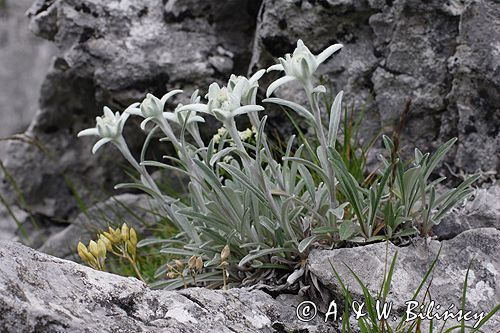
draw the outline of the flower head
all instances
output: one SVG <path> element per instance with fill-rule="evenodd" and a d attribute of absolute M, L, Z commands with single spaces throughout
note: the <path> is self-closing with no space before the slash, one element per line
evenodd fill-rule
<path fill-rule="evenodd" d="M 153 118 L 161 116 L 163 112 L 163 108 L 164 106 L 160 99 L 159 99 L 153 95 L 148 93 L 143 101 L 140 106 L 140 110 L 144 118 Z"/>
<path fill-rule="evenodd" d="M 199 103 L 199 101 L 181 107 L 177 110 L 181 112 L 188 111 L 193 111 L 207 113 L 215 117 L 222 122 L 234 117 L 251 112 L 262 111 L 264 108 L 255 104 L 256 89 L 258 88 L 258 81 L 265 71 L 261 70 L 256 73 L 249 79 L 242 76 L 238 76 L 232 75 L 227 86 L 220 87 L 218 83 L 213 83 L 209 86 L 209 90 L 205 97 L 209 102 L 206 104 Z"/>
<path fill-rule="evenodd" d="M 141 129 L 145 129 L 146 124 L 150 121 L 153 121 L 157 123 L 162 121 L 162 119 L 166 113 L 164 109 L 166 102 L 173 96 L 177 94 L 182 92 L 182 90 L 173 90 L 166 94 L 160 99 L 151 94 L 147 94 L 145 99 L 140 104 L 140 108 L 138 103 L 132 105 L 125 111 L 133 115 L 141 116 L 146 119 L 141 123 Z"/>
<path fill-rule="evenodd" d="M 103 109 L 104 113 L 103 117 L 96 117 L 96 127 L 83 130 L 78 133 L 78 137 L 91 135 L 100 137 L 101 139 L 93 146 L 92 153 L 94 153 L 103 145 L 109 142 L 115 141 L 116 142 L 121 138 L 124 125 L 129 115 L 126 111 L 121 114 L 119 112 L 113 113 L 110 108 L 105 106 Z"/>
<path fill-rule="evenodd" d="M 278 70 L 285 72 L 285 76 L 273 82 L 267 89 L 266 96 L 268 97 L 273 93 L 275 89 L 284 84 L 291 81 L 298 80 L 305 83 L 312 79 L 314 73 L 322 63 L 337 51 L 344 46 L 341 44 L 335 44 L 330 46 L 326 49 L 316 56 L 305 46 L 302 40 L 298 40 L 296 49 L 294 50 L 293 54 L 286 54 L 284 58 L 279 58 L 280 64 L 273 65 L 267 69 L 267 71 Z"/>
<path fill-rule="evenodd" d="M 243 105 L 247 105 L 256 104 L 256 98 L 257 90 L 259 86 L 258 81 L 264 74 L 266 70 L 260 70 L 253 75 L 249 79 L 243 76 L 237 76 L 232 74 L 228 82 L 227 88 L 231 91 L 240 96 L 240 103 Z"/>
<path fill-rule="evenodd" d="M 204 118 L 198 116 L 196 110 L 191 110 L 191 112 L 182 112 L 181 109 L 184 105 L 181 103 L 179 103 L 174 111 L 175 112 L 164 112 L 163 117 L 169 121 L 175 123 L 180 126 L 186 125 L 186 128 L 190 131 L 194 129 L 192 126 L 199 122 L 205 122 Z M 198 95 L 198 90 L 195 90 L 192 95 L 190 99 L 190 104 L 195 104 L 199 103 L 200 99 Z"/>
<path fill-rule="evenodd" d="M 232 112 L 241 106 L 241 98 L 240 91 L 233 91 L 225 87 L 220 87 L 217 83 L 213 83 L 209 86 L 209 90 L 206 96 L 208 100 L 208 109 L 213 112 L 216 111 L 222 111 L 222 113 Z"/>

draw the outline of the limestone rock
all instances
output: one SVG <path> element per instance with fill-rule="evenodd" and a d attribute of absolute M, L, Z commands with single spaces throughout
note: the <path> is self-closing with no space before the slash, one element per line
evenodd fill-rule
<path fill-rule="evenodd" d="M 409 148 L 408 154 L 412 153 L 415 146 L 428 151 L 456 135 L 460 144 L 447 160 L 453 167 L 471 172 L 481 169 L 485 171 L 498 171 L 500 167 L 498 156 L 500 156 L 499 112 L 500 62 L 498 47 L 500 32 L 500 3 L 488 0 L 468 1 L 448 1 L 434 0 L 422 2 L 409 0 L 389 1 L 328 0 L 324 1 L 264 0 L 259 13 L 251 67 L 265 67 L 273 64 L 275 58 L 293 50 L 295 40 L 302 38 L 315 54 L 334 42 L 345 44 L 344 49 L 330 60 L 320 69 L 327 86 L 335 92 L 344 89 L 344 104 L 366 109 L 364 137 L 370 140 L 379 128 L 389 133 L 405 107 L 407 99 L 412 99 L 411 114 L 403 130 L 402 144 Z M 295 98 L 296 89 L 280 89 L 277 94 Z"/>
<path fill-rule="evenodd" d="M 439 224 L 433 227 L 433 234 L 442 239 L 449 239 L 454 237 L 466 230 L 477 228 L 495 228 L 500 230 L 500 186 L 496 185 L 486 189 L 478 189 L 474 195 L 474 199 L 466 204 L 464 208 L 453 212 L 443 218 Z"/>
<path fill-rule="evenodd" d="M 26 10 L 31 6 L 33 0 L 1 0 L 0 5 L 0 87 L 0 114 L 2 118 L 0 122 L 0 139 L 24 131 L 30 123 L 37 109 L 40 87 L 45 76 L 51 59 L 56 49 L 51 43 L 33 35 L 28 28 L 29 20 L 25 15 Z M 5 151 L 4 143 L 0 141 L 0 154 Z"/>
<path fill-rule="evenodd" d="M 0 242 L 0 330 L 5 333 L 34 332 L 68 333 L 93 332 L 152 333 L 201 332 L 277 332 L 272 326 L 283 323 L 288 330 L 306 330 L 310 332 L 338 332 L 318 321 L 307 323 L 302 323 L 286 314 L 292 312 L 294 304 L 279 302 L 263 292 L 234 289 L 227 291 L 193 288 L 181 291 L 170 291 L 152 290 L 140 281 L 94 270 L 74 263 L 49 256 L 13 242 Z"/>
<path fill-rule="evenodd" d="M 60 51 L 52 65 L 41 90 L 40 110 L 25 134 L 36 140 L 37 146 L 19 141 L 10 143 L 4 165 L 13 176 L 31 208 L 37 213 L 69 220 L 79 212 L 72 190 L 77 189 L 79 196 L 86 202 L 105 199 L 114 185 L 126 178 L 122 170 L 124 161 L 114 147 L 106 147 L 94 156 L 90 153 L 94 138 L 77 139 L 76 135 L 80 130 L 93 126 L 95 116 L 101 114 L 103 105 L 108 105 L 114 110 L 122 110 L 131 103 L 142 99 L 148 91 L 160 96 L 172 89 L 184 88 L 189 96 L 199 86 L 202 94 L 206 93 L 209 83 L 222 79 L 226 80 L 230 73 L 246 74 L 255 23 L 256 2 L 245 0 L 232 1 L 225 3 L 205 3 L 196 13 L 186 14 L 184 2 L 168 1 L 164 6 L 161 1 L 152 0 L 102 1 L 90 0 L 66 1 L 38 0 L 29 11 L 32 30 L 55 43 Z M 140 151 L 144 136 L 138 128 L 138 122 L 131 121 L 126 133 L 131 149 L 136 153 Z M 5 181 L 2 192 L 9 203 L 16 203 L 15 188 Z M 169 145 L 158 145 L 158 151 L 162 154 L 169 150 Z M 238 17 L 237 24 L 231 20 L 234 14 Z M 214 123 L 208 124 L 209 130 L 214 130 Z M 194 2 L 188 7 L 201 6 Z"/>
<path fill-rule="evenodd" d="M 393 302 L 394 311 L 406 308 L 405 302 L 411 300 L 423 278 L 442 246 L 440 255 L 432 274 L 432 282 L 429 288 L 431 298 L 441 305 L 441 312 L 453 304 L 456 310 L 460 305 L 464 281 L 469 264 L 471 264 L 468 282 L 466 308 L 476 313 L 483 311 L 487 313 L 500 303 L 500 231 L 493 228 L 483 228 L 466 231 L 451 240 L 432 241 L 428 244 L 422 243 L 400 248 L 389 243 L 387 253 L 390 263 L 396 251 L 398 252 L 388 301 Z M 356 300 L 364 300 L 361 288 L 344 264 L 348 265 L 374 295 L 379 291 L 384 274 L 386 251 L 386 243 L 379 243 L 360 247 L 339 249 L 328 251 L 313 251 L 309 258 L 309 269 L 336 297 L 340 296 L 340 286 L 331 268 L 330 263 L 334 266 Z M 498 314 L 482 328 L 487 332 L 494 332 L 500 323 Z M 457 325 L 456 321 L 450 320 L 446 326 Z M 417 301 L 422 301 L 422 293 Z M 427 283 L 422 290 L 426 290 Z"/>

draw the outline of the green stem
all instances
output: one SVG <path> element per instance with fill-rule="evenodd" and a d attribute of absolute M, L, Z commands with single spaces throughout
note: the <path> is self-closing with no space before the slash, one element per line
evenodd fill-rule
<path fill-rule="evenodd" d="M 129 261 L 129 262 L 133 268 L 137 276 L 142 282 L 146 283 L 146 282 L 142 276 L 139 270 L 135 261 L 128 255 L 124 257 Z"/>

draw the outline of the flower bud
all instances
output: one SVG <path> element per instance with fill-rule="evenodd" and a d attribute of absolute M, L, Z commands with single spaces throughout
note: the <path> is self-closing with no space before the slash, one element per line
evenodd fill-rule
<path fill-rule="evenodd" d="M 99 256 L 99 248 L 96 242 L 92 240 L 91 240 L 88 247 L 90 253 L 96 258 L 100 257 Z"/>
<path fill-rule="evenodd" d="M 173 272 L 168 272 L 166 275 L 167 279 L 173 279 L 177 277 L 177 273 Z"/>
<path fill-rule="evenodd" d="M 226 245 L 221 252 L 221 261 L 225 261 L 229 258 L 230 254 L 230 247 L 227 245 Z"/>
<path fill-rule="evenodd" d="M 82 260 L 83 261 L 87 263 L 89 259 L 88 257 L 90 254 L 88 251 L 87 247 L 81 242 L 79 242 L 77 248 L 78 254 L 79 256 Z"/>
<path fill-rule="evenodd" d="M 100 235 L 103 237 L 109 240 L 110 244 L 112 245 L 116 242 L 116 238 L 114 236 L 112 231 L 110 232 L 104 232 Z"/>
<path fill-rule="evenodd" d="M 140 109 L 142 113 L 145 118 L 155 117 L 161 115 L 163 111 L 164 110 L 160 110 L 157 104 L 153 95 L 149 94 L 147 94 L 147 96 L 145 100 L 141 103 L 140 108 Z"/>
<path fill-rule="evenodd" d="M 129 240 L 130 237 L 129 228 L 125 222 L 122 226 L 121 231 L 121 239 L 122 241 L 126 241 Z"/>
<path fill-rule="evenodd" d="M 195 267 L 198 272 L 200 272 L 203 268 L 203 261 L 201 257 L 197 257 L 196 260 Z"/>
<path fill-rule="evenodd" d="M 188 261 L 188 266 L 190 270 L 191 268 L 191 270 L 195 268 L 196 264 L 196 260 L 197 260 L 196 256 L 192 256 Z"/>
<path fill-rule="evenodd" d="M 177 270 L 182 271 L 184 268 L 184 264 L 183 262 L 179 260 L 175 260 L 175 265 L 177 269 Z"/>
<path fill-rule="evenodd" d="M 97 243 L 98 249 L 98 258 L 105 258 L 106 256 L 106 243 L 101 239 L 99 239 Z"/>
<path fill-rule="evenodd" d="M 99 235 L 99 239 L 103 241 L 105 245 L 107 251 L 112 251 L 112 245 L 111 241 L 105 234 L 108 234 L 109 236 L 109 233 L 104 232 L 104 234 L 101 234 Z"/>
<path fill-rule="evenodd" d="M 121 241 L 121 229 L 119 228 L 113 229 L 115 230 L 111 229 L 110 227 L 110 230 L 112 230 L 113 238 L 114 238 L 114 242 L 117 243 Z"/>
<path fill-rule="evenodd" d="M 137 245 L 138 239 L 137 241 L 137 236 L 136 232 L 134 228 L 130 228 L 130 232 L 129 230 L 130 236 L 130 241 L 134 247 Z"/>
<path fill-rule="evenodd" d="M 133 258 L 135 258 L 136 254 L 136 246 L 133 245 L 130 241 L 126 241 L 127 251 L 132 257 Z"/>

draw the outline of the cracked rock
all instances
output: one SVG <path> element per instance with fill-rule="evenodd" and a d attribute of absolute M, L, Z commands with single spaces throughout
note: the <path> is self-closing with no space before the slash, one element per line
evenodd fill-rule
<path fill-rule="evenodd" d="M 14 242 L 1 241 L 0 246 L 0 331 L 5 333 L 34 332 L 67 333 L 108 332 L 134 333 L 239 332 L 276 332 L 272 325 L 279 322 L 289 331 L 337 333 L 337 330 L 322 323 L 319 319 L 308 323 L 299 322 L 295 317 L 294 302 L 276 300 L 262 291 L 251 291 L 237 288 L 227 291 L 192 288 L 180 291 L 151 290 L 143 283 L 133 278 L 127 278 L 99 271 L 41 253 Z"/>
<path fill-rule="evenodd" d="M 384 274 L 386 253 L 390 262 L 397 250 L 397 258 L 388 299 L 393 305 L 394 311 L 405 311 L 406 307 L 405 303 L 411 299 L 442 246 L 441 253 L 432 274 L 423 289 L 425 291 L 430 281 L 432 281 L 429 290 L 431 298 L 442 307 L 441 312 L 453 304 L 455 311 L 460 308 L 463 285 L 467 270 L 470 264 L 466 303 L 465 308 L 475 313 L 487 313 L 500 303 L 500 230 L 492 228 L 482 228 L 465 231 L 451 240 L 426 242 L 421 241 L 406 247 L 397 247 L 392 244 L 380 243 L 353 248 L 346 248 L 327 251 L 318 250 L 311 252 L 308 263 L 310 271 L 338 299 L 341 295 L 340 285 L 331 268 L 330 263 L 332 264 L 355 299 L 364 301 L 362 289 L 344 263 L 350 267 L 370 291 L 372 295 L 376 295 L 380 289 Z M 500 318 L 497 313 L 482 329 L 486 332 L 493 332 L 500 326 Z M 446 324 L 447 328 L 459 323 L 451 319 Z M 416 300 L 422 302 L 422 293 Z M 424 321 L 423 325 L 428 325 L 429 321 Z"/>

